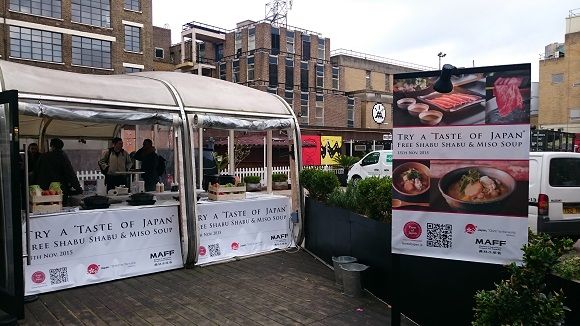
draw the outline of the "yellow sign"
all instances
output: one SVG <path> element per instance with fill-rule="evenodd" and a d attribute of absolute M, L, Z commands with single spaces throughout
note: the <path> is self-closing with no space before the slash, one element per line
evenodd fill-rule
<path fill-rule="evenodd" d="M 321 136 L 321 165 L 335 165 L 334 158 L 341 156 L 342 142 L 342 136 Z"/>

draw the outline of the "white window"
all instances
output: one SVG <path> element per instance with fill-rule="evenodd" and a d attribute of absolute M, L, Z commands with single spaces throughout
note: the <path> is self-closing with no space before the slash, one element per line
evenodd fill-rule
<path fill-rule="evenodd" d="M 316 121 L 316 125 L 321 126 L 325 125 L 324 124 L 324 99 L 323 94 L 317 92 L 316 97 L 316 115 L 315 113 Z"/>
<path fill-rule="evenodd" d="M 295 52 L 295 38 L 294 31 L 287 31 L 286 34 L 286 51 L 289 55 L 287 56 L 291 57 Z"/>
<path fill-rule="evenodd" d="M 141 43 L 140 39 L 141 35 L 141 28 L 135 26 L 125 25 L 125 50 L 129 52 L 133 52 L 137 53 L 141 52 Z"/>
<path fill-rule="evenodd" d="M 318 59 L 321 60 L 325 60 L 325 39 L 323 38 L 319 38 L 318 41 Z"/>
<path fill-rule="evenodd" d="M 248 29 L 248 51 L 251 51 L 255 50 L 255 27 L 253 27 Z"/>
<path fill-rule="evenodd" d="M 332 67 L 332 88 L 336 90 L 340 89 L 339 88 L 339 67 Z"/>
<path fill-rule="evenodd" d="M 56 18 L 62 18 L 61 0 L 10 0 L 10 10 L 29 14 L 42 16 Z"/>
<path fill-rule="evenodd" d="M 10 57 L 34 60 L 59 63 L 63 62 L 62 55 L 62 34 L 15 26 L 10 26 Z"/>
<path fill-rule="evenodd" d="M 247 61 L 247 81 L 253 81 L 255 78 L 254 71 L 255 73 L 255 59 L 253 55 L 252 56 L 248 56 Z"/>
<path fill-rule="evenodd" d="M 355 101 L 354 97 L 348 97 L 347 100 L 347 127 L 352 128 L 354 127 L 354 111 Z"/>
<path fill-rule="evenodd" d="M 239 57 L 241 55 L 242 45 L 242 37 L 241 32 L 237 31 L 234 33 L 235 39 L 235 53 L 236 57 Z"/>
<path fill-rule="evenodd" d="M 317 64 L 316 67 L 316 87 L 319 88 L 324 88 L 324 65 L 320 64 Z"/>
<path fill-rule="evenodd" d="M 308 124 L 309 120 L 308 116 L 309 110 L 308 111 L 309 97 L 309 93 L 307 92 L 301 92 L 300 107 L 300 122 L 304 124 Z"/>
<path fill-rule="evenodd" d="M 235 84 L 236 83 L 240 82 L 239 73 L 239 59 L 235 59 L 234 61 L 233 59 L 232 70 L 232 80 Z"/>
<path fill-rule="evenodd" d="M 124 9 L 135 11 L 139 11 L 141 10 L 140 5 L 140 0 L 125 0 L 124 3 Z"/>
<path fill-rule="evenodd" d="M 111 27 L 110 0 L 72 0 L 71 7 L 72 21 L 75 22 L 94 26 L 105 27 Z"/>
<path fill-rule="evenodd" d="M 98 68 L 110 69 L 112 68 L 111 57 L 111 42 L 107 41 L 89 38 L 86 37 L 72 36 L 72 64 L 82 66 Z"/>

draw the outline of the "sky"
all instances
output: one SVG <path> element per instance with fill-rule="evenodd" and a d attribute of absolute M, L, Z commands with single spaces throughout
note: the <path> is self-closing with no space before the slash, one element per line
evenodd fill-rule
<path fill-rule="evenodd" d="M 538 63 L 545 46 L 554 42 L 564 42 L 565 28 L 565 19 L 573 9 L 580 8 L 579 1 L 565 0 L 544 1 L 534 0 L 404 0 L 293 0 L 292 8 L 288 14 L 288 25 L 317 32 L 330 39 L 331 50 L 345 49 L 436 68 L 439 64 L 438 52 L 443 52 L 442 64 L 448 63 L 458 67 L 484 66 L 523 63 L 532 63 L 532 81 L 538 81 Z M 237 23 L 248 19 L 257 21 L 265 18 L 265 5 L 268 0 L 222 0 L 218 1 L 166 0 L 153 0 L 153 22 L 157 27 L 169 26 L 172 31 L 172 43 L 179 43 L 182 25 L 188 22 L 196 21 L 227 29 L 234 29 Z"/>

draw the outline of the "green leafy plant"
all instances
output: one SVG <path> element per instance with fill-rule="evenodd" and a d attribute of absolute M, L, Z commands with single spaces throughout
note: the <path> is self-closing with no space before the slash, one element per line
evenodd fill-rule
<path fill-rule="evenodd" d="M 547 276 L 558 262 L 561 255 L 571 249 L 572 243 L 570 239 L 552 238 L 544 234 L 535 235 L 530 232 L 528 243 L 522 249 L 524 253 L 523 257 L 524 265 L 518 266 L 514 263 L 507 266 L 511 275 L 509 279 L 501 281 L 494 289 L 488 291 L 482 290 L 477 292 L 475 296 L 475 316 L 472 326 L 492 325 L 558 325 L 563 323 L 565 308 L 563 302 L 564 298 L 562 292 L 551 292 L 547 290 L 546 283 Z"/>
<path fill-rule="evenodd" d="M 344 191 L 340 188 L 337 188 L 329 195 L 327 203 L 332 206 L 334 206 L 342 208 L 356 212 L 358 212 L 357 207 L 357 189 L 352 182 L 349 183 Z"/>
<path fill-rule="evenodd" d="M 385 222 L 391 222 L 391 210 L 392 198 L 391 194 L 392 184 L 392 179 L 389 177 L 378 178 L 380 177 L 370 177 L 359 181 L 356 186 L 356 199 L 358 212 L 372 219 Z"/>
<path fill-rule="evenodd" d="M 580 280 L 580 256 L 568 256 L 562 258 L 560 262 L 558 262 L 554 268 L 554 273 L 559 276 L 563 278 L 574 280 Z"/>
<path fill-rule="evenodd" d="M 302 186 L 308 190 L 309 196 L 315 199 L 323 202 L 327 201 L 328 197 L 340 184 L 336 174 L 330 171 L 323 171 L 315 169 L 306 169 L 301 171 L 300 176 Z"/>
<path fill-rule="evenodd" d="M 272 181 L 275 182 L 286 182 L 288 180 L 288 176 L 286 174 L 282 173 L 273 173 L 272 176 Z"/>
<path fill-rule="evenodd" d="M 360 158 L 351 156 L 341 155 L 340 156 L 334 157 L 333 160 L 336 164 L 343 168 L 345 172 L 343 173 L 347 174 L 349 169 L 356 163 L 360 160 Z"/>
<path fill-rule="evenodd" d="M 255 184 L 260 183 L 261 179 L 260 176 L 248 176 L 244 177 L 244 182 L 247 183 Z"/>

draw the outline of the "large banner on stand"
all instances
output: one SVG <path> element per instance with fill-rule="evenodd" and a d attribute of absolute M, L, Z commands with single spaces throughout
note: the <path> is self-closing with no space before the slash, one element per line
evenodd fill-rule
<path fill-rule="evenodd" d="M 32 217 L 30 221 L 30 247 L 31 265 L 25 265 L 25 291 L 27 295 L 54 291 L 79 286 L 183 267 L 179 232 L 178 205 L 152 207 L 131 207 L 107 210 L 97 210 Z"/>
<path fill-rule="evenodd" d="M 285 249 L 294 246 L 292 231 L 292 224 L 290 220 L 291 208 L 290 198 L 283 196 L 258 196 L 247 193 L 248 198 L 244 200 L 233 200 L 225 202 L 198 202 L 197 212 L 200 236 L 199 252 L 197 264 L 204 264 L 266 252 L 276 249 Z"/>
<path fill-rule="evenodd" d="M 530 129 L 529 123 L 530 107 L 530 64 L 460 69 L 455 71 L 451 79 L 454 86 L 450 93 L 438 93 L 433 86 L 440 72 L 424 72 L 395 75 L 393 109 L 393 197 L 392 252 L 401 254 L 500 264 L 523 260 L 521 248 L 527 241 L 528 186 Z"/>

